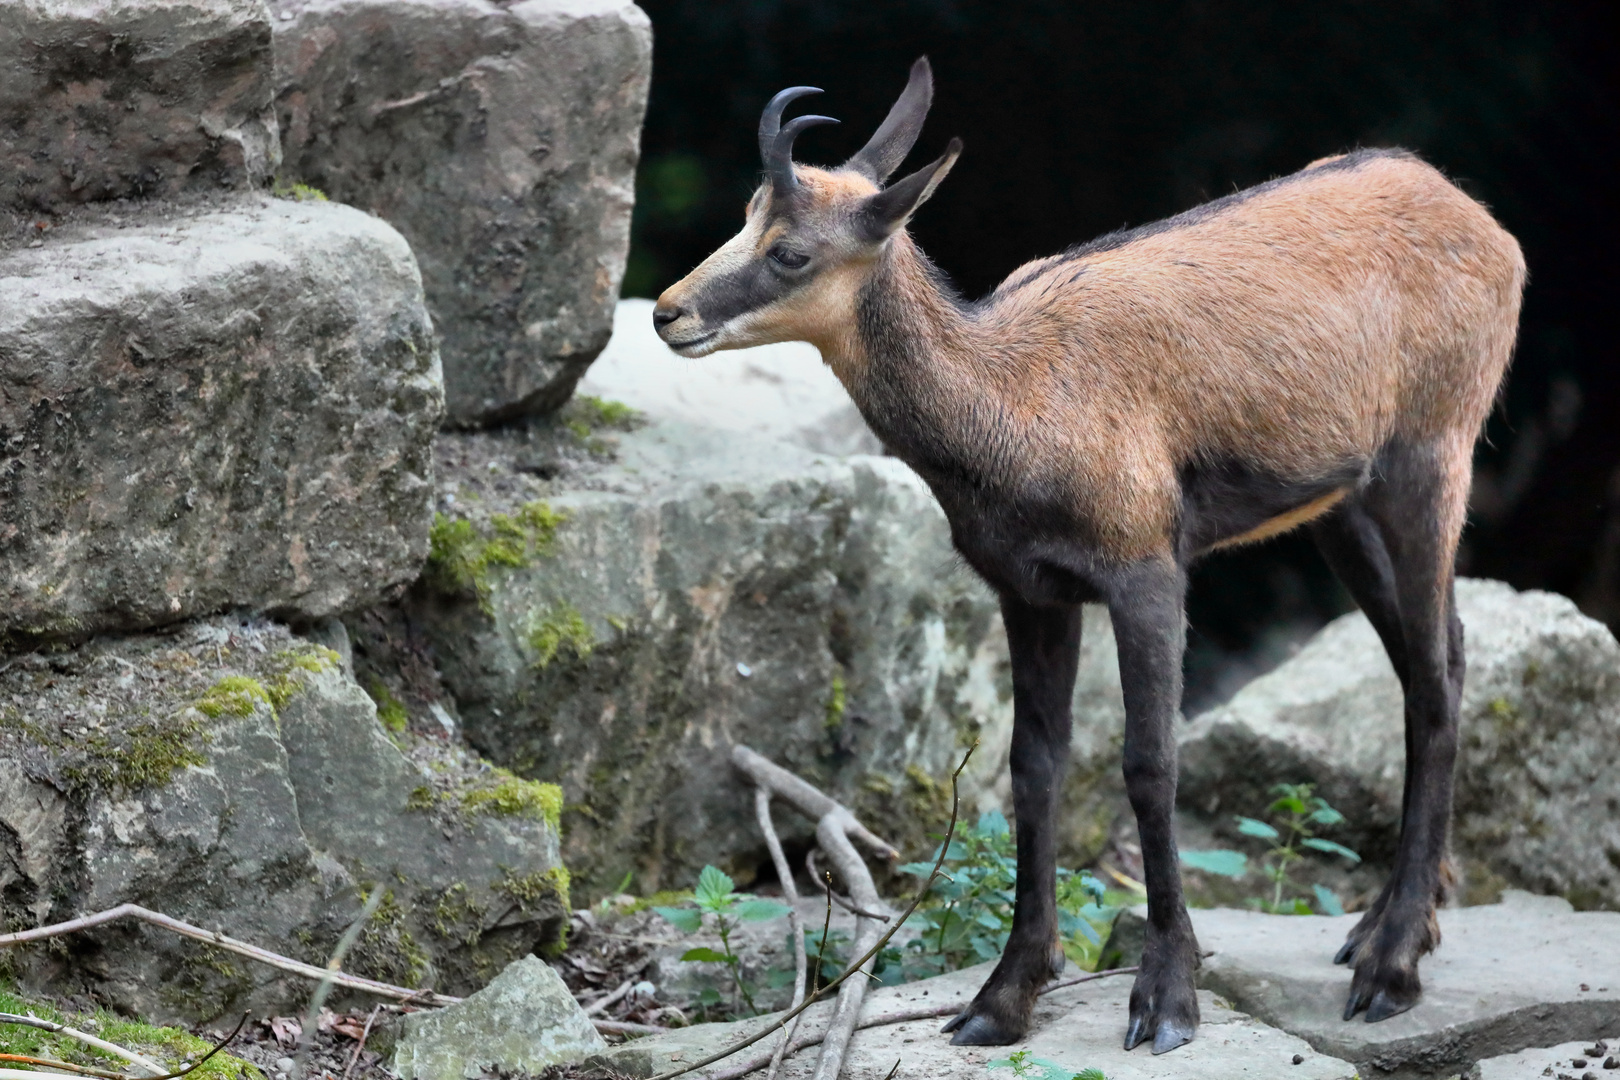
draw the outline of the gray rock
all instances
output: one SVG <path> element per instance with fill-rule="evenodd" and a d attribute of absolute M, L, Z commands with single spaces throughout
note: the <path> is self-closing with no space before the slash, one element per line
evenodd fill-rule
<path fill-rule="evenodd" d="M 603 450 L 596 462 L 546 482 L 521 471 L 535 450 L 517 436 L 447 435 L 440 439 L 442 541 L 412 604 L 411 620 L 427 636 L 474 745 L 520 774 L 560 783 L 571 808 L 566 855 L 589 897 L 611 891 L 632 870 L 637 891 L 689 886 L 708 861 L 748 876 L 763 856 L 749 789 L 727 762 L 728 746 L 743 742 L 852 806 L 874 829 L 920 857 L 950 811 L 948 775 L 974 738 L 981 743 L 963 783 L 964 813 L 1006 805 L 1011 692 L 1000 614 L 988 589 L 955 563 L 945 520 L 924 484 L 897 459 L 858 456 L 836 461 L 787 443 L 665 420 L 617 436 L 587 435 Z M 1093 611 L 1076 743 L 1109 761 L 1102 780 L 1077 780 L 1076 806 L 1095 796 L 1111 822 L 1117 772 L 1117 673 L 1108 689 L 1106 617 Z M 512 528 L 522 506 L 541 504 L 565 518 L 513 566 L 489 558 L 489 540 Z M 792 839 L 808 839 L 812 823 L 782 811 L 778 826 Z M 485 560 L 474 584 L 447 571 L 466 559 Z M 466 515 L 460 541 L 450 520 Z"/>
<path fill-rule="evenodd" d="M 651 30 L 646 16 L 629 0 L 363 0 L 275 0 L 276 97 L 285 151 L 283 174 L 381 216 L 406 235 L 418 259 L 442 350 L 450 421 L 466 425 L 549 411 L 566 401 L 581 374 L 607 342 L 625 262 L 640 132 L 650 78 Z"/>
<path fill-rule="evenodd" d="M 478 1076 L 489 1067 L 536 1074 L 553 1065 L 572 1063 L 606 1050 L 606 1045 L 558 975 L 545 963 L 530 955 L 512 963 L 486 987 L 453 1007 L 406 1016 L 391 1065 L 402 1080 L 457 1080 Z"/>
<path fill-rule="evenodd" d="M 509 961 L 558 938 L 569 905 L 555 827 L 561 793 L 505 777 L 465 754 L 402 736 L 408 755 L 386 737 L 370 699 L 342 671 L 335 653 L 297 638 L 275 623 L 215 620 L 190 624 L 171 636 L 100 637 L 72 650 L 16 657 L 0 675 L 0 924 L 23 929 L 133 902 L 320 965 L 372 889 L 386 889 L 384 900 L 346 961 L 346 970 L 400 984 L 427 985 L 452 993 L 474 990 Z M 75 936 L 69 953 L 29 945 L 3 955 L 23 984 L 53 993 L 87 992 L 112 1005 L 151 1017 L 203 1021 L 243 1008 L 273 1011 L 294 1008 L 308 996 L 306 982 L 144 924 L 125 921 Z"/>
<path fill-rule="evenodd" d="M 156 197 L 199 188 L 244 187 L 266 180 L 281 158 L 274 114 L 269 17 L 263 0 L 140 0 L 131 4 L 102 0 L 13 0 L 0 5 L 0 131 L 0 205 L 47 211 L 86 201 L 139 196 Z"/>
<path fill-rule="evenodd" d="M 1565 1076 L 1578 1077 L 1588 1073 L 1600 1076 L 1614 1076 L 1615 1072 L 1605 1070 L 1606 1062 L 1620 1059 L 1620 1025 L 1609 1033 L 1607 1039 L 1596 1042 L 1590 1039 L 1546 1047 L 1538 1047 L 1486 1059 L 1477 1063 L 1473 1071 L 1465 1074 L 1465 1080 L 1524 1080 L 1531 1078 Z M 1597 1054 L 1589 1053 L 1601 1044 Z"/>
<path fill-rule="evenodd" d="M 1613 748 L 1620 733 L 1620 646 L 1602 624 L 1582 616 L 1568 599 L 1543 592 L 1518 593 L 1500 582 L 1462 580 L 1456 590 L 1466 634 L 1468 667 L 1463 696 L 1453 840 L 1467 874 L 1470 900 L 1489 900 L 1507 884 L 1566 896 L 1580 908 L 1620 907 L 1620 773 L 1613 768 Z M 1358 613 L 1334 621 L 1290 661 L 1245 687 L 1227 705 L 1198 717 L 1182 739 L 1181 803 L 1209 817 L 1254 812 L 1272 783 L 1309 781 L 1350 819 L 1339 838 L 1378 861 L 1387 860 L 1395 848 L 1404 771 L 1401 695 L 1386 656 L 1365 617 Z"/>
<path fill-rule="evenodd" d="M 1363 1075 L 1405 1079 L 1461 1072 L 1480 1059 L 1574 1039 L 1590 1040 L 1620 1029 L 1620 912 L 1575 913 L 1565 900 L 1509 890 L 1498 904 L 1440 911 L 1443 946 L 1422 961 L 1423 999 L 1413 1010 L 1375 1024 L 1340 1019 L 1350 980 L 1350 969 L 1332 964 L 1332 956 L 1359 917 L 1277 916 L 1227 909 L 1192 910 L 1191 916 L 1201 949 L 1213 951 L 1199 972 L 1199 984 L 1257 1018 L 1307 1040 L 1316 1050 L 1358 1063 Z M 1139 956 L 1143 908 L 1121 914 L 1110 946 L 1122 945 L 1125 964 Z"/>
<path fill-rule="evenodd" d="M 1146 1046 L 1129 1053 L 1121 1049 L 1132 979 L 1128 975 L 1058 990 L 1037 1000 L 1031 1032 L 1018 1044 L 1004 1048 L 952 1046 L 940 1030 L 944 1017 L 898 1023 L 855 1032 L 841 1076 L 849 1080 L 881 1080 L 892 1075 L 898 1080 L 1009 1080 L 1015 1073 L 1005 1062 L 1012 1052 L 1029 1051 L 1033 1075 L 1066 1079 L 1086 1069 L 1098 1069 L 1111 1080 L 1165 1080 L 1170 1077 L 1221 1080 L 1285 1077 L 1315 1080 L 1352 1080 L 1358 1073 L 1349 1062 L 1316 1052 L 1303 1040 L 1255 1021 L 1207 992 L 1199 993 L 1203 1022 L 1196 1040 L 1166 1056 L 1154 1057 Z M 595 1060 L 633 1077 L 647 1077 L 697 1060 L 762 1027 L 766 1020 L 730 1024 L 702 1024 L 625 1044 Z M 869 988 L 862 1016 L 942 1004 L 968 1003 L 994 965 L 986 964 L 902 986 Z M 779 1075 L 796 1080 L 812 1076 L 817 1051 L 809 1048 L 788 1059 Z M 820 1004 L 807 1011 L 803 1031 L 823 1030 L 829 1008 Z"/>
<path fill-rule="evenodd" d="M 439 366 L 415 265 L 405 241 L 383 222 L 345 206 L 248 196 L 219 205 L 148 206 L 131 220 L 89 210 L 47 235 L 44 246 L 0 251 L 0 552 L 8 571 L 0 581 L 0 644 L 150 627 L 239 606 L 309 620 L 370 603 L 416 576 L 428 546 L 433 438 L 443 406 Z"/>
<path fill-rule="evenodd" d="M 800 341 L 717 353 L 695 362 L 678 356 L 659 339 L 652 324 L 653 301 L 642 299 L 620 300 L 614 318 L 612 338 L 579 384 L 579 392 L 622 402 L 655 419 L 670 420 L 790 442 L 816 452 L 836 456 L 883 453 L 882 446 L 814 346 Z"/>

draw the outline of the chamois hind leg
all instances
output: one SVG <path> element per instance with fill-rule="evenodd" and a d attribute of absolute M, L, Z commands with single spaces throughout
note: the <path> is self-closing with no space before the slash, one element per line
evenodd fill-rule
<path fill-rule="evenodd" d="M 1125 1047 L 1128 1051 L 1151 1037 L 1155 1055 L 1175 1048 L 1194 1038 L 1200 1015 L 1192 973 L 1199 963 L 1198 944 L 1184 904 L 1174 826 L 1177 761 L 1175 726 L 1180 714 L 1185 633 L 1184 612 L 1185 574 L 1179 565 L 1151 562 L 1131 568 L 1106 590 L 1117 642 L 1126 716 L 1123 763 L 1127 794 L 1138 822 L 1147 892 L 1148 916 L 1142 960 L 1130 997 Z"/>
<path fill-rule="evenodd" d="M 969 1006 L 947 1023 L 943 1030 L 954 1033 L 952 1044 L 1003 1045 L 1017 1041 L 1025 1034 L 1038 990 L 1063 970 L 1065 959 L 1060 943 L 1055 900 L 1056 871 L 1055 822 L 1058 800 L 1066 772 L 1071 726 L 1071 704 L 1081 636 L 1081 608 L 1077 605 L 1038 609 L 1006 595 L 1001 602 L 1011 657 L 1014 701 L 1014 724 L 1010 760 L 1016 830 L 1017 863 L 1013 928 L 999 964 Z"/>
<path fill-rule="evenodd" d="M 1343 1015 L 1348 1021 L 1364 1008 L 1371 1023 L 1408 1010 L 1422 997 L 1417 961 L 1440 943 L 1435 911 L 1444 894 L 1447 838 L 1451 814 L 1463 661 L 1461 626 L 1455 611 L 1452 563 L 1466 508 L 1471 444 L 1457 438 L 1425 444 L 1395 444 L 1380 456 L 1380 477 L 1363 496 L 1389 556 L 1402 641 L 1407 759 L 1401 833 L 1394 869 L 1381 898 L 1381 911 L 1370 911 L 1352 935 L 1352 984 Z"/>

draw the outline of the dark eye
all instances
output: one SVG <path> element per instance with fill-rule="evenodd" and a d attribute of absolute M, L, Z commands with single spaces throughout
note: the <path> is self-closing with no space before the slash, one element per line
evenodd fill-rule
<path fill-rule="evenodd" d="M 781 245 L 775 245 L 768 251 L 768 256 L 774 261 L 786 268 L 791 269 L 801 268 L 809 262 L 809 256 L 792 250 Z"/>

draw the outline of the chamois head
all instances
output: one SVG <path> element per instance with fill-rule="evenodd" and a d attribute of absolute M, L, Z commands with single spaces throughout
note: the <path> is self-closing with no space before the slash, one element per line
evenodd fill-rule
<path fill-rule="evenodd" d="M 821 116 L 801 116 L 782 124 L 783 111 L 792 100 L 821 90 L 797 86 L 778 93 L 766 106 L 759 125 L 759 143 L 767 177 L 748 202 L 744 229 L 659 297 L 653 318 L 660 337 L 680 355 L 698 358 L 713 351 L 803 339 L 819 345 L 853 323 L 855 295 L 883 248 L 933 192 L 961 152 L 961 140 L 953 139 L 941 159 L 891 185 L 883 186 L 916 142 L 932 98 L 932 77 L 926 57 L 913 64 L 907 86 L 869 142 L 836 170 L 794 165 L 791 155 L 794 139 L 808 127 L 837 121 Z"/>

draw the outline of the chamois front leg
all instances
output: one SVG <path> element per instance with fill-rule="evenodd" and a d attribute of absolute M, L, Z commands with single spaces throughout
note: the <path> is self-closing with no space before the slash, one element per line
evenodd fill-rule
<path fill-rule="evenodd" d="M 1174 825 L 1177 754 L 1174 726 L 1179 715 L 1184 634 L 1184 573 L 1175 563 L 1143 563 L 1121 574 L 1107 596 L 1117 641 L 1126 715 L 1123 766 L 1128 796 L 1138 821 L 1147 892 L 1148 922 L 1141 967 L 1130 997 L 1129 1022 L 1123 1045 L 1128 1051 L 1151 1037 L 1155 1055 L 1175 1048 L 1193 1039 L 1200 1017 L 1192 973 L 1199 963 L 1198 945 L 1183 900 Z"/>
<path fill-rule="evenodd" d="M 1014 699 L 1014 726 L 1010 759 L 1016 829 L 1017 864 L 1013 928 L 999 964 L 970 1005 L 942 1029 L 953 1033 L 952 1044 L 1003 1045 L 1017 1041 L 1026 1033 L 1036 994 L 1049 980 L 1061 974 L 1065 961 L 1059 937 L 1055 898 L 1055 817 L 1067 763 L 1071 723 L 1071 704 L 1081 636 L 1081 609 L 1076 605 L 1039 608 L 1005 595 L 1001 603 L 1011 658 Z"/>

